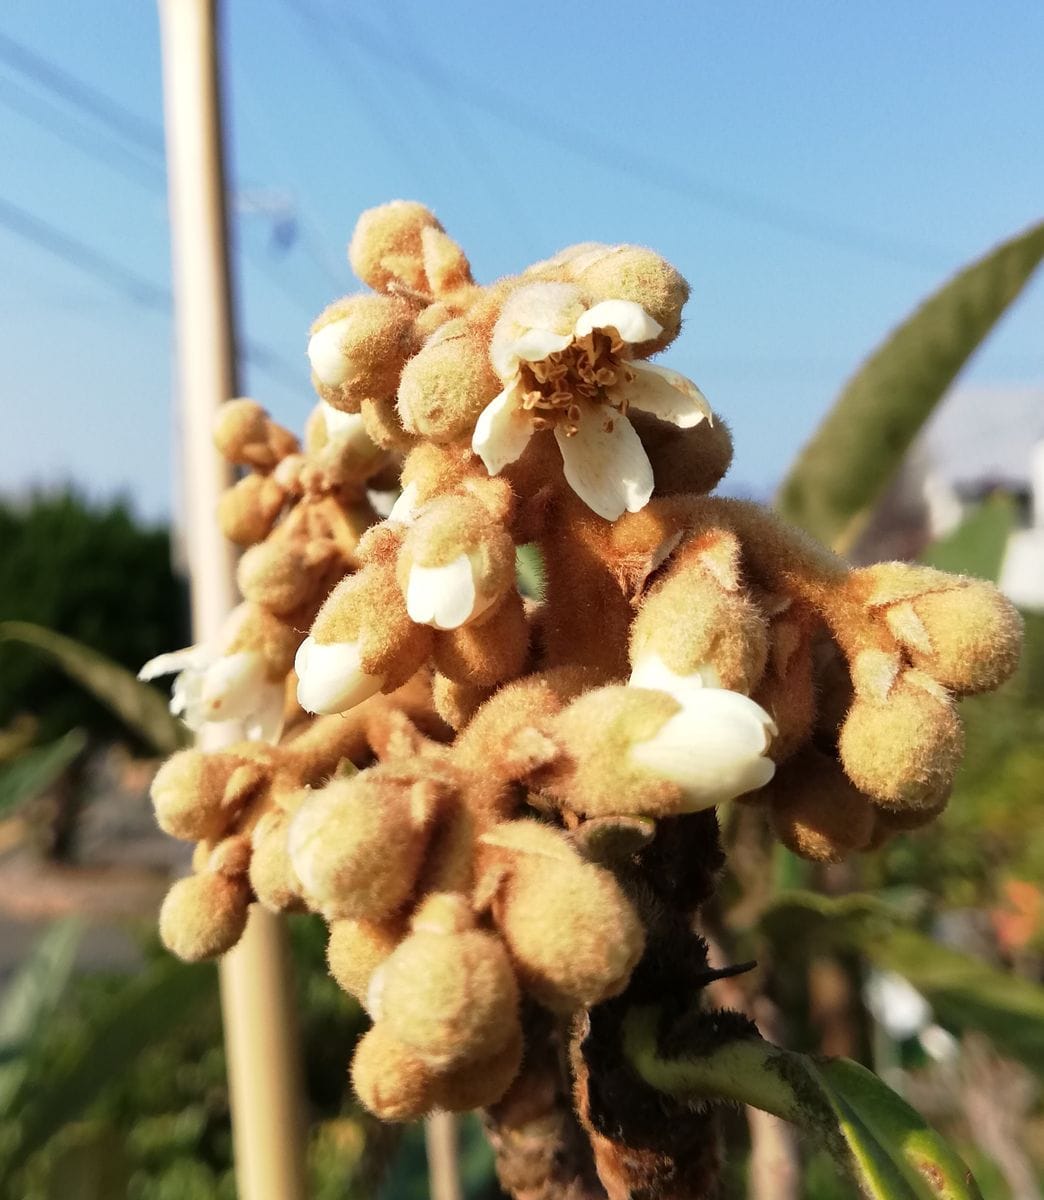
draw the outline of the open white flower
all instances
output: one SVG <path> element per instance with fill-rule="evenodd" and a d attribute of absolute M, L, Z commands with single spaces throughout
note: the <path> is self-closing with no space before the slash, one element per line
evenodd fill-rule
<path fill-rule="evenodd" d="M 276 742 L 281 734 L 283 723 L 283 686 L 267 679 L 264 658 L 257 651 L 241 651 L 225 654 L 207 645 L 199 645 L 160 655 L 146 663 L 137 677 L 145 682 L 174 673 L 170 711 L 180 717 L 191 730 L 198 733 L 204 726 L 221 725 L 236 739 Z"/>
<path fill-rule="evenodd" d="M 741 693 L 714 687 L 690 686 L 676 696 L 682 707 L 650 738 L 630 746 L 631 761 L 680 786 L 689 812 L 708 808 L 764 786 L 772 779 L 776 765 L 765 755 L 777 730 L 770 716 L 757 703 Z"/>
<path fill-rule="evenodd" d="M 362 669 L 359 646 L 352 642 L 320 643 L 308 635 L 298 650 L 295 660 L 295 670 L 298 676 L 297 697 L 302 708 L 309 712 L 324 714 L 343 713 L 381 690 L 385 676 L 369 674 Z"/>
<path fill-rule="evenodd" d="M 634 301 L 610 298 L 587 308 L 579 288 L 566 283 L 535 283 L 517 291 L 505 305 L 492 334 L 491 361 L 505 387 L 479 415 L 471 446 L 493 476 L 521 456 L 534 432 L 552 430 L 561 450 L 566 480 L 589 507 L 607 520 L 616 520 L 624 511 L 637 512 L 649 501 L 654 485 L 652 468 L 640 440 L 626 414 L 629 408 L 639 409 L 685 429 L 711 417 L 709 406 L 697 387 L 679 373 L 633 359 L 634 347 L 660 336 L 662 326 Z"/>

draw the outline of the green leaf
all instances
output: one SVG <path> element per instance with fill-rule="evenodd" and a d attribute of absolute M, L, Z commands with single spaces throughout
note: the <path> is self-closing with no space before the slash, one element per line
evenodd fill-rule
<path fill-rule="evenodd" d="M 812 953 L 822 950 L 854 950 L 862 953 L 876 966 L 899 973 L 924 995 L 940 1019 L 953 1029 L 975 1029 L 988 1035 L 997 1047 L 1044 1078 L 1044 986 L 999 970 L 982 961 L 942 945 L 908 926 L 909 914 L 868 896 L 828 897 L 814 893 L 796 892 L 780 895 L 761 917 L 761 929 L 778 944 Z"/>
<path fill-rule="evenodd" d="M 921 561 L 940 570 L 973 576 L 994 582 L 998 580 L 1008 538 L 1016 523 L 1015 503 L 1010 496 L 999 493 L 988 499 L 969 514 L 956 529 L 927 548 L 921 556 Z"/>
<path fill-rule="evenodd" d="M 0 764 L 0 819 L 11 815 L 54 783 L 85 747 L 88 738 L 81 730 L 73 730 L 57 741 L 24 752 L 11 762 Z"/>
<path fill-rule="evenodd" d="M 850 381 L 782 484 L 776 504 L 791 520 L 842 552 L 859 529 L 861 517 L 871 508 L 896 471 L 912 441 L 958 373 L 1023 288 L 1044 255 L 1044 226 L 1043 222 L 1008 241 L 957 274 L 890 335 Z"/>
<path fill-rule="evenodd" d="M 26 1081 L 29 1073 L 25 1052 L 44 1029 L 64 994 L 72 973 L 78 948 L 82 937 L 82 927 L 79 921 L 71 919 L 52 924 L 37 941 L 23 964 L 0 998 L 0 1115 L 9 1115 L 14 1098 Z"/>
<path fill-rule="evenodd" d="M 152 688 L 141 682 L 129 671 L 80 643 L 45 628 L 25 622 L 0 622 L 0 638 L 32 647 L 48 656 L 70 676 L 105 704 L 158 753 L 167 755 L 191 741 L 187 730 L 170 712 L 162 696 Z"/>
<path fill-rule="evenodd" d="M 624 1022 L 624 1049 L 636 1071 L 648 1085 L 673 1096 L 694 1101 L 715 1099 L 748 1104 L 788 1120 L 820 1139 L 841 1167 L 848 1170 L 869 1200 L 981 1200 L 981 1194 L 968 1167 L 922 1117 L 868 1070 L 849 1060 L 816 1058 L 787 1051 L 756 1038 L 740 1038 L 686 1057 L 662 1058 L 657 1042 L 658 1011 L 655 1007 L 633 1008 Z"/>
<path fill-rule="evenodd" d="M 82 1039 L 46 1076 L 33 1078 L 16 1096 L 19 1119 L 18 1139 L 10 1154 L 0 1162 L 0 1189 L 8 1184 L 12 1175 L 24 1166 L 27 1159 L 70 1121 L 81 1119 L 110 1083 L 120 1078 L 139 1056 L 181 1024 L 192 1019 L 197 1006 L 216 995 L 216 973 L 213 965 L 190 966 L 170 960 L 159 960 L 129 984 L 91 1027 L 89 1038 Z"/>
<path fill-rule="evenodd" d="M 525 597 L 538 600 L 543 599 L 545 587 L 545 567 L 539 546 L 534 542 L 516 548 L 516 576 L 520 592 Z"/>

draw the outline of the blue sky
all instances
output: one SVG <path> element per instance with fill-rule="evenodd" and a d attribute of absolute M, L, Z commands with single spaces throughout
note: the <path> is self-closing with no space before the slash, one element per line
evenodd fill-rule
<path fill-rule="evenodd" d="M 247 367 L 245 389 L 296 428 L 312 405 L 304 352 L 308 321 L 333 297 L 356 289 L 343 247 L 358 211 L 396 196 L 424 200 L 468 250 L 479 278 L 494 278 L 579 239 L 651 244 L 672 259 L 694 286 L 685 331 L 665 360 L 694 378 L 735 431 L 734 484 L 765 492 L 776 482 L 860 359 L 917 301 L 961 264 L 1044 214 L 1044 5 L 1022 0 L 991 8 L 968 0 L 756 3 L 588 4 L 391 0 L 367 6 L 328 0 L 225 0 L 223 21 L 233 182 L 238 196 L 238 293 L 243 335 L 274 359 L 271 371 Z M 144 0 L 5 0 L 0 18 L 0 417 L 0 492 L 72 478 L 100 497 L 124 491 L 147 516 L 171 511 L 173 446 L 171 322 L 161 303 L 148 309 L 113 287 L 12 233 L 12 207 L 158 289 L 170 286 L 162 165 L 148 145 L 162 119 L 157 10 Z M 965 376 L 978 384 L 1040 383 L 1044 374 L 1044 284 L 1038 279 Z M 122 138 L 22 70 L 20 46 L 114 102 L 138 121 Z M 278 217 L 290 209 L 299 234 L 288 250 L 276 245 Z"/>

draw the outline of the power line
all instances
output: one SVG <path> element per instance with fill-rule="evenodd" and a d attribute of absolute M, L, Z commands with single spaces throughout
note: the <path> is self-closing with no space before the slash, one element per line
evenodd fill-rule
<path fill-rule="evenodd" d="M 95 278 L 134 303 L 167 315 L 171 313 L 173 305 L 172 294 L 167 287 L 154 283 L 40 218 L 0 197 L 0 226 L 78 270 Z M 274 380 L 296 391 L 303 387 L 305 370 L 297 370 L 274 351 L 245 340 L 242 345 L 244 359 L 266 373 Z"/>
<path fill-rule="evenodd" d="M 153 157 L 146 160 L 129 148 L 118 143 L 88 142 L 84 138 L 95 132 L 54 104 L 20 86 L 12 79 L 0 76 L 0 104 L 69 145 L 89 155 L 119 174 L 144 187 L 165 189 L 165 169 Z"/>
<path fill-rule="evenodd" d="M 592 163 L 643 175 L 651 184 L 689 200 L 746 221 L 862 255 L 935 272 L 948 264 L 949 256 L 940 248 L 883 234 L 737 188 L 649 154 L 633 143 L 624 145 L 594 128 L 574 126 L 528 103 L 511 93 L 486 86 L 459 72 L 450 72 L 437 59 L 414 52 L 407 60 L 372 27 L 341 12 L 341 18 L 360 46 L 403 73 L 418 73 L 446 95 Z"/>
<path fill-rule="evenodd" d="M 0 33 L 0 59 L 54 92 L 122 135 L 127 140 L 153 153 L 164 154 L 164 141 L 162 128 L 115 101 L 5 34 Z"/>

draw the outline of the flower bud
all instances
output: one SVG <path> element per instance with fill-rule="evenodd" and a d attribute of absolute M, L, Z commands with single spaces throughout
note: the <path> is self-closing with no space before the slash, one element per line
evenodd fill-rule
<path fill-rule="evenodd" d="M 666 569 L 666 576 L 651 587 L 632 626 L 630 652 L 634 672 L 631 683 L 639 687 L 655 687 L 675 693 L 689 681 L 697 687 L 711 686 L 749 694 L 764 672 L 767 650 L 767 633 L 764 618 L 754 603 L 740 591 L 737 565 L 739 544 L 731 535 L 714 533 L 700 538 L 679 551 Z"/>
<path fill-rule="evenodd" d="M 348 249 L 349 262 L 356 275 L 377 292 L 392 292 L 397 284 L 417 292 L 428 292 L 429 285 L 424 262 L 423 232 L 426 228 L 442 232 L 442 226 L 431 211 L 419 203 L 399 200 L 366 210 L 358 219 Z"/>
<path fill-rule="evenodd" d="M 433 1079 L 432 1090 L 435 1104 L 438 1108 L 451 1112 L 465 1112 L 479 1108 L 485 1108 L 501 1100 L 518 1074 L 523 1059 L 523 1038 L 521 1028 L 516 1022 L 512 1029 L 509 1040 L 491 1056 L 471 1062 L 465 1062 L 451 1069 L 439 1072 Z"/>
<path fill-rule="evenodd" d="M 397 575 L 411 620 L 443 630 L 460 628 L 479 617 L 515 583 L 515 553 L 511 538 L 476 498 L 452 495 L 432 501 L 409 529 L 398 560 Z"/>
<path fill-rule="evenodd" d="M 520 675 L 525 668 L 529 647 L 529 632 L 524 603 L 520 595 L 513 588 L 494 607 L 463 627 L 439 633 L 435 640 L 434 664 L 446 677 L 483 687 L 490 687 Z"/>
<path fill-rule="evenodd" d="M 252 474 L 246 476 L 221 495 L 218 507 L 218 520 L 221 530 L 228 539 L 239 545 L 250 545 L 263 540 L 270 532 L 286 502 L 286 492 L 273 478 L 261 475 Z"/>
<path fill-rule="evenodd" d="M 559 1013 L 600 1002 L 623 991 L 644 948 L 644 928 L 610 871 L 584 861 L 561 833 L 538 821 L 502 822 L 480 839 L 483 877 L 476 895 L 490 907 L 524 988 L 544 1005 Z"/>
<path fill-rule="evenodd" d="M 437 443 L 452 441 L 471 434 L 478 416 L 503 387 L 491 367 L 486 339 L 471 335 L 462 326 L 456 336 L 449 336 L 446 330 L 458 328 L 455 322 L 452 327 L 445 327 L 403 368 L 398 391 L 398 411 L 404 428 L 411 433 Z"/>
<path fill-rule="evenodd" d="M 217 449 L 228 461 L 264 471 L 270 470 L 283 458 L 299 449 L 298 440 L 286 429 L 272 421 L 260 405 L 250 399 L 235 399 L 223 403 L 217 411 L 213 438 Z"/>
<path fill-rule="evenodd" d="M 769 716 L 748 697 L 719 688 L 690 686 L 682 702 L 660 690 L 632 687 L 610 687 L 593 690 L 572 703 L 555 721 L 554 736 L 567 750 L 566 762 L 554 768 L 547 790 L 562 800 L 572 811 L 588 816 L 613 815 L 663 816 L 704 809 L 764 786 L 773 775 L 774 765 L 766 755 L 775 728 Z"/>
<path fill-rule="evenodd" d="M 876 822 L 876 809 L 848 780 L 837 761 L 808 747 L 781 770 L 766 789 L 771 805 L 771 822 L 777 837 L 789 849 L 802 858 L 822 862 L 839 862 L 852 852 L 865 849 L 871 840 Z"/>
<path fill-rule="evenodd" d="M 403 300 L 386 296 L 356 295 L 334 302 L 318 317 L 311 329 L 308 350 L 316 390 L 322 399 L 347 413 L 358 412 L 361 400 L 369 396 L 394 397 L 402 367 L 417 347 L 413 325 L 414 309 Z"/>
<path fill-rule="evenodd" d="M 502 943 L 495 935 L 475 929 L 445 932 L 429 930 L 415 919 L 414 929 L 375 973 L 369 986 L 367 1007 L 397 1039 L 414 1049 L 426 1063 L 440 1070 L 493 1055 L 510 1041 L 518 1026 L 518 991 L 512 966 Z"/>
<path fill-rule="evenodd" d="M 160 828 L 171 836 L 187 841 L 215 839 L 223 835 L 244 807 L 267 783 L 267 771 L 263 763 L 237 753 L 205 754 L 194 748 L 188 748 L 173 755 L 161 766 L 152 783 L 151 796 Z"/>
<path fill-rule="evenodd" d="M 444 296 L 472 284 L 473 280 L 469 263 L 461 247 L 440 229 L 433 226 L 425 226 L 421 230 L 422 257 L 425 275 L 432 293 L 437 296 Z"/>
<path fill-rule="evenodd" d="M 357 1044 L 351 1068 L 352 1083 L 359 1100 L 366 1109 L 383 1121 L 410 1121 L 419 1119 L 436 1106 L 434 1081 L 435 1073 L 413 1050 L 397 1040 L 383 1023 L 377 1022 Z"/>
<path fill-rule="evenodd" d="M 689 296 L 689 285 L 671 264 L 651 250 L 634 246 L 621 246 L 597 257 L 576 274 L 577 281 L 595 302 L 611 299 L 632 300 L 653 317 L 663 330 L 655 339 L 641 345 L 638 356 L 645 357 L 666 347 L 677 335 L 680 328 L 682 310 Z"/>
<path fill-rule="evenodd" d="M 375 972 L 388 958 L 402 939 L 404 931 L 398 922 L 380 922 L 363 919 L 339 919 L 330 922 L 327 958 L 330 974 L 343 990 L 365 1004 L 370 982 Z"/>
<path fill-rule="evenodd" d="M 387 462 L 387 453 L 368 435 L 364 419 L 360 413 L 344 411 L 321 400 L 309 419 L 306 438 L 311 465 L 321 468 L 327 487 L 339 487 L 349 483 L 359 483 L 369 478 Z"/>
<path fill-rule="evenodd" d="M 307 796 L 290 823 L 288 838 L 289 854 L 295 871 L 309 896 L 331 915 L 382 920 L 399 908 L 412 893 L 430 837 L 434 796 L 430 783 L 408 768 L 379 765 L 348 779 L 336 779 Z"/>
<path fill-rule="evenodd" d="M 243 597 L 281 616 L 290 615 L 312 600 L 327 571 L 328 559 L 318 559 L 310 555 L 308 542 L 303 539 L 270 539 L 246 549 L 237 566 L 237 582 Z"/>
<path fill-rule="evenodd" d="M 249 868 L 249 880 L 257 900 L 266 908 L 274 912 L 294 911 L 302 907 L 300 884 L 291 862 L 287 845 L 288 827 L 287 814 L 274 807 L 262 815 L 252 831 L 252 852 Z"/>
<path fill-rule="evenodd" d="M 963 751 L 963 730 L 956 712 L 944 691 L 926 674 L 908 669 L 897 678 L 884 700 L 857 695 L 841 730 L 838 749 L 846 772 L 856 787 L 879 805 L 889 810 L 931 808 L 948 794 Z"/>
<path fill-rule="evenodd" d="M 221 955 L 238 943 L 246 924 L 250 894 L 248 884 L 241 878 L 230 878 L 214 872 L 189 876 L 177 881 L 169 891 L 161 907 L 159 919 L 159 932 L 164 945 L 174 954 L 185 961 L 196 962 Z"/>

